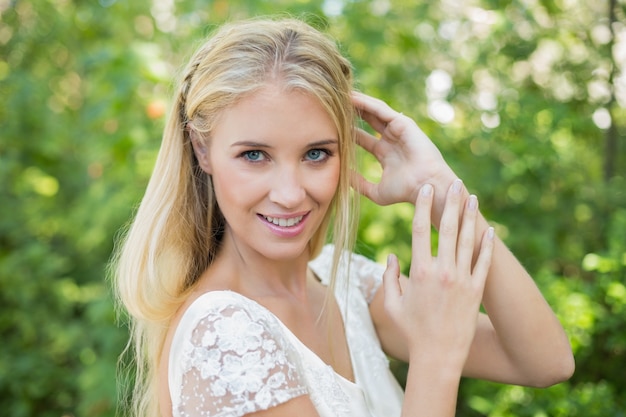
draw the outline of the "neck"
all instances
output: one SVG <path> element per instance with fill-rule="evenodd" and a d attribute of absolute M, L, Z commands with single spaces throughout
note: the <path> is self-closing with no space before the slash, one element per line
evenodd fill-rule
<path fill-rule="evenodd" d="M 300 298 L 306 296 L 307 273 L 310 257 L 308 247 L 301 253 L 284 257 L 279 254 L 270 257 L 248 247 L 243 247 L 237 244 L 229 233 L 226 232 L 222 246 L 211 268 L 212 272 L 209 276 L 216 277 L 227 287 L 242 294 L 253 298 L 281 296 L 288 294 Z"/>

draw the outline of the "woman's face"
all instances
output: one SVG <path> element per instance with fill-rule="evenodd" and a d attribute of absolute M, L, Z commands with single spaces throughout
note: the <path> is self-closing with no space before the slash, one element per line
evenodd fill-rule
<path fill-rule="evenodd" d="M 321 224 L 337 189 L 340 172 L 339 137 L 333 121 L 315 98 L 300 91 L 284 91 L 279 87 L 269 85 L 262 90 L 242 100 L 232 107 L 225 110 L 219 117 L 207 149 L 207 165 L 203 168 L 212 175 L 217 201 L 228 225 L 227 230 L 241 254 L 252 251 L 273 259 L 293 258 L 304 253 L 310 240 Z"/>

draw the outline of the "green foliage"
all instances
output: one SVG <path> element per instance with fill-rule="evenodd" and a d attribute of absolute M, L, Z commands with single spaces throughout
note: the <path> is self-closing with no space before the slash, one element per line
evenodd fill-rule
<path fill-rule="evenodd" d="M 405 0 L 154 1 L 0 0 L 0 328 L 0 409 L 10 416 L 113 416 L 116 404 L 115 367 L 127 337 L 125 328 L 117 324 L 105 272 L 116 234 L 130 217 L 151 172 L 168 103 L 172 78 L 202 36 L 224 21 L 261 14 L 284 13 L 300 15 L 337 38 L 354 65 L 359 89 L 381 98 L 418 121 L 472 191 L 478 193 L 482 209 L 535 278 L 567 329 L 577 359 L 577 371 L 571 381 L 543 390 L 467 380 L 462 383 L 458 416 L 624 416 L 626 408 L 626 377 L 622 371 L 626 344 L 626 198 L 624 131 L 625 119 L 622 66 L 615 56 L 623 47 L 625 4 L 617 2 L 613 25 L 608 25 L 608 1 L 537 2 L 478 0 L 470 3 L 416 2 Z M 406 268 L 409 257 L 411 206 L 401 205 L 381 209 L 364 200 L 358 250 L 382 260 L 389 251 L 397 253 Z M 372 179 L 379 173 L 371 158 L 363 157 L 362 166 Z M 400 380 L 405 370 L 404 364 L 393 363 Z"/>

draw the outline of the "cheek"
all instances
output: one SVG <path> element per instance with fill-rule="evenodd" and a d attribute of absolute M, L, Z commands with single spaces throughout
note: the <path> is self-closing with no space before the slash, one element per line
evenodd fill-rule
<path fill-rule="evenodd" d="M 249 178 L 243 176 L 235 170 L 231 169 L 224 169 L 222 170 L 214 170 L 213 179 L 213 185 L 217 202 L 226 217 L 228 212 L 231 212 L 238 207 L 244 207 L 253 197 L 257 188 L 253 186 Z"/>
<path fill-rule="evenodd" d="M 313 184 L 313 189 L 317 199 L 322 200 L 326 200 L 330 201 L 335 196 L 339 183 L 340 171 L 338 163 L 337 166 L 324 172 L 324 175 L 317 176 L 312 184 Z"/>

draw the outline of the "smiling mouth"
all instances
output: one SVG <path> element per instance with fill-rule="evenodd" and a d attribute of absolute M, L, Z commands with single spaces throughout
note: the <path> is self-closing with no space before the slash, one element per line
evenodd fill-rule
<path fill-rule="evenodd" d="M 263 215 L 262 217 L 269 222 L 275 225 L 282 227 L 291 227 L 296 225 L 300 223 L 304 217 L 305 216 L 300 216 L 289 218 L 278 218 L 266 216 Z"/>

